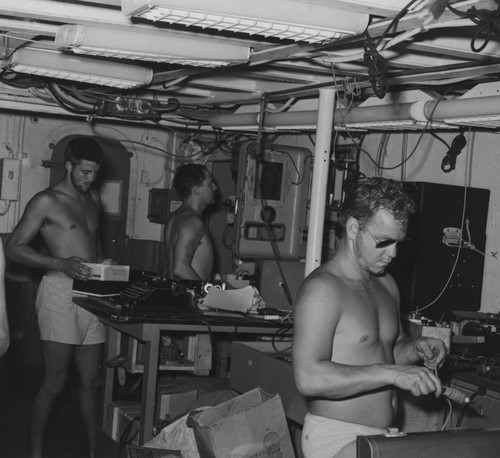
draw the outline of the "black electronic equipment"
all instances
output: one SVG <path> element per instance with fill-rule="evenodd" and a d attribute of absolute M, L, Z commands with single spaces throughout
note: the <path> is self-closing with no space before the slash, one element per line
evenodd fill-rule
<path fill-rule="evenodd" d="M 145 276 L 130 284 L 120 292 L 120 301 L 124 309 L 130 310 L 145 309 L 157 310 L 160 309 L 170 309 L 174 308 L 179 309 L 185 308 L 186 310 L 197 311 L 197 304 L 206 294 L 211 287 L 224 288 L 223 282 L 211 282 L 191 280 L 165 280 Z"/>
<path fill-rule="evenodd" d="M 136 319 L 159 319 L 173 314 L 178 315 L 191 315 L 199 312 L 197 304 L 206 294 L 209 289 L 213 287 L 224 289 L 226 285 L 221 281 L 210 282 L 191 280 L 169 280 L 161 279 L 155 272 L 141 271 L 132 271 L 131 276 L 131 281 L 116 294 L 110 297 L 86 296 L 85 306 L 98 316 L 101 314 L 108 315 L 119 321 L 126 321 Z"/>
<path fill-rule="evenodd" d="M 464 430 L 438 431 L 415 433 L 409 433 L 405 435 L 396 435 L 389 437 L 385 435 L 367 436 L 357 436 L 357 458 L 419 458 L 428 457 L 451 458 L 473 458 L 496 457 L 500 456 L 500 428 L 480 430 Z"/>
<path fill-rule="evenodd" d="M 175 280 L 149 280 L 141 279 L 128 286 L 120 292 L 120 300 L 124 308 L 129 310 L 144 309 L 178 308 L 195 309 L 197 300 L 203 296 L 205 282 L 197 281 Z"/>
<path fill-rule="evenodd" d="M 486 239 L 486 228 L 490 191 L 486 189 L 421 182 L 404 182 L 404 188 L 417 204 L 417 211 L 409 220 L 407 236 L 411 241 L 399 248 L 398 255 L 389 265 L 388 270 L 397 281 L 401 295 L 401 312 L 413 312 L 432 303 L 425 311 L 426 316 L 440 320 L 443 315 L 450 314 L 452 310 L 478 311 L 480 307 L 484 264 L 484 255 Z"/>

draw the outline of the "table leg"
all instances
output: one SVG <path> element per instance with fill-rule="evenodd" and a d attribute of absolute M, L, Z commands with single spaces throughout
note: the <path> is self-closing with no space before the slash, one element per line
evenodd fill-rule
<path fill-rule="evenodd" d="M 102 430 L 108 434 L 111 430 L 111 425 L 109 425 L 109 406 L 112 402 L 114 380 L 115 368 L 113 367 L 109 367 L 108 362 L 109 361 L 120 353 L 120 332 L 110 326 L 106 326 L 104 357 L 104 382 L 102 392 L 102 410 Z"/>
<path fill-rule="evenodd" d="M 151 339 L 145 342 L 145 355 L 142 392 L 141 407 L 141 426 L 139 436 L 139 446 L 153 438 L 153 426 L 157 378 L 159 359 L 160 331 L 152 332 Z"/>

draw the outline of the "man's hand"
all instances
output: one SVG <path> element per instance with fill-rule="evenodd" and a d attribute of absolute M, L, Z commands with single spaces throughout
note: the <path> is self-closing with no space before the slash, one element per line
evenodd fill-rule
<path fill-rule="evenodd" d="M 69 258 L 60 260 L 59 270 L 69 277 L 74 279 L 83 280 L 90 280 L 92 277 L 92 269 L 88 266 L 84 264 L 88 260 L 78 257 L 74 256 Z"/>
<path fill-rule="evenodd" d="M 446 357 L 447 353 L 446 347 L 443 341 L 440 339 L 428 337 L 420 337 L 415 342 L 415 349 L 418 355 L 424 363 L 425 366 L 431 370 L 436 370 L 442 366 Z"/>
<path fill-rule="evenodd" d="M 396 373 L 392 383 L 397 387 L 404 390 L 409 391 L 415 396 L 426 395 L 433 392 L 435 393 L 436 398 L 440 397 L 442 392 L 441 380 L 426 367 L 399 365 L 393 367 Z"/>

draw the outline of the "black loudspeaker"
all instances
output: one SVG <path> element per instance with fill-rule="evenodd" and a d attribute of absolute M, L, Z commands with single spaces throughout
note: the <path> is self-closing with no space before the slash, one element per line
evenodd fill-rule
<path fill-rule="evenodd" d="M 387 437 L 383 435 L 371 436 L 357 436 L 357 458 L 479 458 L 500 457 L 500 429 L 489 429 L 487 430 L 458 430 L 433 432 L 411 433 L 405 436 Z"/>
<path fill-rule="evenodd" d="M 407 236 L 411 241 L 400 247 L 398 255 L 389 266 L 388 270 L 394 277 L 399 287 L 401 295 L 401 309 L 403 313 L 416 311 L 433 304 L 421 311 L 424 316 L 435 319 L 439 319 L 453 310 L 477 311 L 480 307 L 483 274 L 487 219 L 490 191 L 486 189 L 473 188 L 422 182 L 405 182 L 404 186 L 409 195 L 415 200 L 418 210 L 409 220 Z M 461 230 L 461 241 L 458 236 Z"/>

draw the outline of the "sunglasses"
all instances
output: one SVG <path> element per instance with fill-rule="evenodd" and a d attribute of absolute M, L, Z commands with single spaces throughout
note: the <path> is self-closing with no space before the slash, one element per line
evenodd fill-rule
<path fill-rule="evenodd" d="M 380 249 L 386 248 L 397 243 L 398 247 L 403 243 L 407 242 L 411 239 L 404 238 L 406 239 L 401 239 L 397 240 L 393 239 L 385 239 L 381 241 L 377 241 L 375 238 L 368 229 L 364 229 L 371 237 L 375 243 L 375 248 Z"/>

